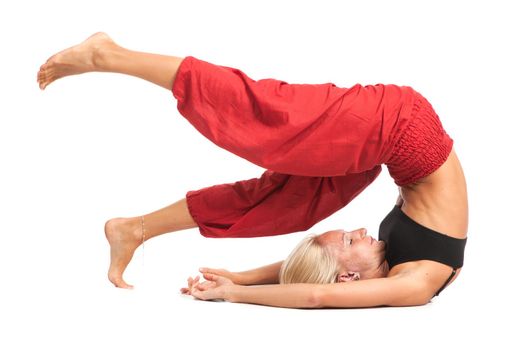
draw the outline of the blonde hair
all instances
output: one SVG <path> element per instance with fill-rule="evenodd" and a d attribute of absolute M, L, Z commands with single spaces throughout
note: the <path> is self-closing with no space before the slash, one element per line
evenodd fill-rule
<path fill-rule="evenodd" d="M 338 263 L 328 247 L 321 245 L 317 239 L 318 235 L 310 235 L 301 241 L 295 248 L 283 263 L 280 270 L 279 281 L 282 284 L 299 283 L 310 283 L 325 284 L 337 282 L 338 270 Z"/>

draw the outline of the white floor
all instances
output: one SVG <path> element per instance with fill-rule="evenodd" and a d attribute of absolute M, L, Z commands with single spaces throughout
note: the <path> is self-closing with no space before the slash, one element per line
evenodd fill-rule
<path fill-rule="evenodd" d="M 103 261 L 107 260 L 105 247 L 63 253 L 71 248 L 70 243 L 43 250 L 35 267 L 14 268 L 22 276 L 10 276 L 13 272 L 6 264 L 9 284 L 2 287 L 2 317 L 5 321 L 0 343 L 4 349 L 28 349 L 39 347 L 62 349 L 124 348 L 131 349 L 170 349 L 187 346 L 241 349 L 245 348 L 266 349 L 286 346 L 310 349 L 335 346 L 362 346 L 376 349 L 391 344 L 394 348 L 413 349 L 441 349 L 445 347 L 467 347 L 482 346 L 518 349 L 522 346 L 520 321 L 523 311 L 523 290 L 503 279 L 502 283 L 483 277 L 478 267 L 480 262 L 473 259 L 475 246 L 471 246 L 468 262 L 460 279 L 432 303 L 423 307 L 340 310 L 293 310 L 220 302 L 202 302 L 179 294 L 178 289 L 190 272 L 189 264 L 172 256 L 195 247 L 194 240 L 187 241 L 183 238 L 173 238 L 147 247 L 145 267 L 139 254 L 129 270 L 128 279 L 136 283 L 135 291 L 118 290 L 105 281 Z M 219 243 L 209 245 L 207 253 L 222 248 Z M 255 245 L 247 244 L 250 253 L 241 256 L 256 254 Z M 220 259 L 201 257 L 203 261 Z M 19 255 L 25 251 L 18 246 Z M 36 260 L 34 255 L 25 258 Z"/>
<path fill-rule="evenodd" d="M 66 1 L 12 3 L 0 16 L 0 41 L 3 45 L 0 101 L 0 349 L 166 349 L 214 347 L 239 349 L 356 347 L 408 349 L 476 348 L 523 349 L 522 325 L 523 311 L 523 197 L 523 88 L 525 59 L 519 44 L 525 27 L 514 2 L 442 1 L 433 5 L 414 1 L 300 3 L 269 1 L 258 7 L 248 2 L 168 2 L 128 3 L 126 7 L 96 0 L 81 14 Z M 102 229 L 107 218 L 144 214 L 180 199 L 187 190 L 258 176 L 262 170 L 219 149 L 201 137 L 178 113 L 170 93 L 136 79 L 108 74 L 94 74 L 63 79 L 41 93 L 34 82 L 37 68 L 49 55 L 100 30 L 108 31 L 118 42 L 133 49 L 178 55 L 192 55 L 221 64 L 239 67 L 254 78 L 274 77 L 292 82 L 333 82 L 341 86 L 382 82 L 412 85 L 432 102 L 453 139 L 468 178 L 471 221 L 464 268 L 458 280 L 430 304 L 424 307 L 345 310 L 292 310 L 238 304 L 201 302 L 179 295 L 178 290 L 200 265 L 242 270 L 282 259 L 306 233 L 259 239 L 217 240 L 203 239 L 195 229 L 165 236 L 146 243 L 145 259 L 140 249 L 126 272 L 126 279 L 137 286 L 134 291 L 117 290 L 106 279 L 109 253 Z M 367 227 L 375 236 L 380 221 L 395 202 L 396 190 L 385 169 L 381 177 L 350 205 L 308 231 L 319 232 L 329 229 Z"/>

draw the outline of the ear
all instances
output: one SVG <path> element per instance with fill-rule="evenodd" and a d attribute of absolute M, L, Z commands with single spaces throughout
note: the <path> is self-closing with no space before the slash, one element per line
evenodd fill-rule
<path fill-rule="evenodd" d="M 356 281 L 360 279 L 360 273 L 358 272 L 346 272 L 348 273 L 343 273 L 338 275 L 338 277 L 337 282 L 345 282 Z"/>

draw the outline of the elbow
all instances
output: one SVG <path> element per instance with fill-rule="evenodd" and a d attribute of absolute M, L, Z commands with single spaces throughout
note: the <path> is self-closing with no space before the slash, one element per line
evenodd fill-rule
<path fill-rule="evenodd" d="M 432 298 L 434 297 L 434 293 L 431 291 L 425 291 L 421 293 L 418 299 L 417 301 L 416 299 L 417 304 L 415 305 L 421 306 L 425 305 L 431 302 Z"/>
<path fill-rule="evenodd" d="M 390 302 L 390 306 L 422 306 L 428 304 L 431 300 L 434 295 L 430 289 L 422 287 L 415 289 L 410 293 L 401 298 L 399 298 L 391 303 Z"/>
<path fill-rule="evenodd" d="M 413 300 L 414 306 L 422 306 L 427 304 L 431 301 L 435 294 L 435 292 L 431 285 L 428 285 L 424 284 L 418 288 L 417 293 L 412 294 L 414 295 Z"/>
<path fill-rule="evenodd" d="M 408 300 L 403 303 L 400 303 L 396 306 L 423 306 L 429 303 L 431 299 L 423 296 L 417 296 Z"/>
<path fill-rule="evenodd" d="M 420 306 L 422 306 L 427 304 L 430 302 L 430 298 L 425 298 L 418 296 L 414 296 L 416 297 L 413 297 L 397 300 L 388 304 L 388 306 L 397 307 Z"/>

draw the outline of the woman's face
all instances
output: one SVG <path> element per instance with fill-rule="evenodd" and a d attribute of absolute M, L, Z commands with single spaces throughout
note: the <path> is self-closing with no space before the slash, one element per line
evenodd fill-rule
<path fill-rule="evenodd" d="M 359 229 L 354 231 L 336 230 L 326 232 L 318 237 L 318 241 L 323 245 L 329 246 L 341 266 L 341 273 L 346 273 L 351 272 L 358 273 L 359 279 L 364 279 L 378 277 L 378 272 L 385 261 L 385 242 L 376 240 L 366 234 L 366 229 Z"/>

